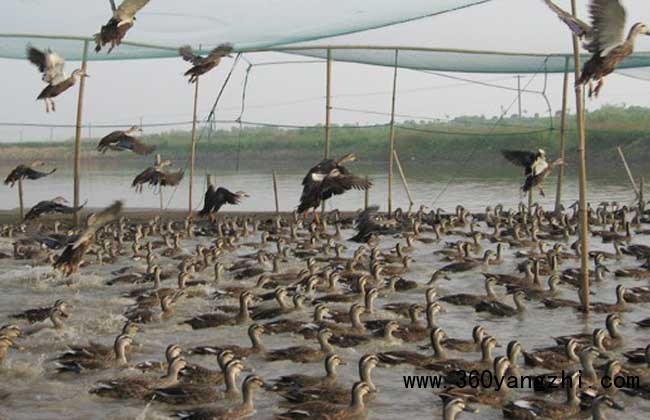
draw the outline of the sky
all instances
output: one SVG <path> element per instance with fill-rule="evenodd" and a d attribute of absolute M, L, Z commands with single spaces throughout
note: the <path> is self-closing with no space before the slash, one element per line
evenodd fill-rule
<path fill-rule="evenodd" d="M 399 25 L 313 42 L 317 44 L 348 45 L 352 44 L 397 45 L 541 53 L 571 51 L 570 36 L 565 26 L 548 10 L 541 0 L 495 0 L 490 2 L 458 11 Z M 182 76 L 188 65 L 180 59 L 89 62 L 83 123 L 124 125 L 162 123 L 192 120 L 193 89 Z M 243 120 L 268 123 L 295 125 L 323 124 L 325 112 L 325 65 L 321 60 L 306 59 L 310 63 L 252 66 L 249 76 Z M 427 73 L 403 69 L 399 71 L 396 110 L 399 121 L 407 119 L 444 119 L 464 115 L 498 116 L 503 112 L 511 115 L 517 111 L 516 92 L 482 86 Z M 392 69 L 374 66 L 334 62 L 332 76 L 332 122 L 339 124 L 378 124 L 388 122 L 391 102 Z M 45 114 L 44 103 L 33 100 L 43 87 L 37 70 L 25 60 L 0 59 L 2 71 L 3 99 L 0 103 L 0 123 L 75 124 L 77 89 L 72 89 L 57 100 L 57 113 Z M 599 99 L 587 101 L 587 109 L 592 110 L 607 104 L 649 105 L 650 82 L 619 75 L 611 75 Z M 246 63 L 242 61 L 235 70 L 217 110 L 217 119 L 231 121 L 240 115 Z M 0 127 L 0 142 L 67 139 L 73 136 L 73 128 Z M 212 72 L 200 79 L 199 116 L 206 116 L 233 61 L 228 59 Z M 497 84 L 513 88 L 517 86 L 517 75 L 486 75 L 453 73 L 454 76 Z M 561 108 L 562 75 L 549 75 L 546 84 L 552 114 Z M 526 114 L 549 114 L 548 106 L 540 94 L 523 94 L 522 107 Z M 650 22 L 650 11 L 645 0 L 628 0 L 624 2 L 631 20 Z M 254 64 L 306 60 L 298 57 L 275 53 L 246 54 L 245 59 Z M 532 90 L 542 90 L 545 83 L 544 74 L 522 75 L 521 84 Z M 84 131 L 84 135 L 101 136 L 113 129 L 93 127 Z M 650 51 L 650 37 L 644 37 L 638 41 L 638 51 Z M 650 70 L 640 70 L 626 73 L 650 79 Z M 172 128 L 145 127 L 145 134 Z M 586 17 L 586 1 L 580 0 L 581 16 Z M 68 72 L 79 63 L 67 63 Z M 175 129 L 188 129 L 189 125 L 178 125 Z M 565 8 L 569 1 L 558 1 Z"/>

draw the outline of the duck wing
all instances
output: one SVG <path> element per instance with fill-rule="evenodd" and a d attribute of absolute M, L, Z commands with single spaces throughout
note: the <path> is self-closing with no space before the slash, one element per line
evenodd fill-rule
<path fill-rule="evenodd" d="M 574 34 L 580 38 L 586 37 L 590 38 L 592 34 L 592 27 L 587 23 L 575 17 L 570 13 L 562 9 L 550 0 L 543 0 L 547 5 L 558 17 L 561 21 L 565 23 Z"/>
<path fill-rule="evenodd" d="M 536 154 L 532 152 L 528 151 L 512 150 L 503 150 L 502 154 L 508 161 L 517 166 L 529 168 L 533 165 L 536 159 Z"/>
<path fill-rule="evenodd" d="M 611 50 L 624 42 L 625 34 L 626 11 L 618 0 L 593 0 L 589 6 L 589 10 L 593 27 L 593 40 L 585 46 L 587 50 L 595 54 L 597 53 L 602 57 L 607 55 Z"/>
<path fill-rule="evenodd" d="M 131 21 L 137 12 L 139 12 L 150 0 L 124 0 L 120 5 L 114 12 L 115 18 L 121 21 Z"/>

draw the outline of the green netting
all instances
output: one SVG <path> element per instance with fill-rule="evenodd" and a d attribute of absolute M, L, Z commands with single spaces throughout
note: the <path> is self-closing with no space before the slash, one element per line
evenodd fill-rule
<path fill-rule="evenodd" d="M 421 70 L 478 73 L 563 73 L 567 70 L 574 71 L 573 54 L 535 54 L 460 50 L 394 47 L 351 46 L 330 48 L 332 60 L 338 61 L 388 66 Z M 618 68 L 622 69 L 631 68 L 650 67 L 650 52 L 638 52 L 624 61 Z M 327 46 L 304 48 L 285 48 L 280 50 L 291 53 L 313 57 L 327 58 Z M 588 55 L 582 55 L 582 62 L 588 59 Z"/>
<path fill-rule="evenodd" d="M 127 34 L 127 40 L 136 44 L 124 45 L 108 55 L 91 53 L 88 58 L 92 60 L 110 60 L 134 58 L 157 58 L 175 56 L 177 47 L 186 44 L 207 49 L 223 42 L 232 42 L 238 51 L 286 44 L 340 35 L 403 22 L 489 1 L 485 0 L 411 0 L 397 4 L 390 0 L 190 0 L 151 0 L 139 14 L 135 27 Z M 82 56 L 83 39 L 89 39 L 111 15 L 108 0 L 74 0 L 50 1 L 0 0 L 0 13 L 2 24 L 0 39 L 0 58 L 24 58 L 26 43 L 41 47 L 51 47 L 66 59 L 77 60 Z M 149 48 L 138 44 L 160 47 Z"/>

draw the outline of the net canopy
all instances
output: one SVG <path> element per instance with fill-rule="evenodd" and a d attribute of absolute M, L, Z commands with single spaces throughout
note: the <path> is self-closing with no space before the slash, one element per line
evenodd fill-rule
<path fill-rule="evenodd" d="M 167 0 L 151 0 L 138 14 L 134 28 L 127 34 L 126 40 L 131 42 L 116 49 L 109 55 L 89 53 L 88 60 L 106 60 L 174 57 L 179 46 L 186 44 L 206 50 L 226 41 L 234 44 L 237 52 L 255 48 L 264 48 L 346 34 L 408 21 L 490 1 L 486 0 L 411 0 L 400 3 L 398 8 L 392 0 L 193 0 L 189 1 Z M 0 15 L 3 21 L 0 37 L 0 58 L 25 58 L 25 44 L 51 48 L 68 60 L 81 60 L 84 39 L 90 39 L 112 14 L 109 2 L 105 0 L 71 0 L 59 1 L 37 0 L 1 0 Z"/>

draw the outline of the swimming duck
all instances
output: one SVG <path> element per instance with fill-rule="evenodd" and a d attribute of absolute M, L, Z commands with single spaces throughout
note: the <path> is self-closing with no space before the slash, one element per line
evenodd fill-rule
<path fill-rule="evenodd" d="M 184 76 L 189 76 L 189 83 L 195 83 L 198 79 L 198 77 L 208 72 L 217 66 L 223 57 L 230 57 L 230 55 L 233 50 L 232 44 L 226 43 L 219 45 L 215 48 L 205 57 L 195 54 L 190 46 L 188 45 L 179 48 L 179 54 L 185 61 L 189 62 L 194 66 L 185 72 Z"/>
<path fill-rule="evenodd" d="M 502 386 L 498 387 L 491 387 L 486 388 L 482 386 L 476 387 L 466 387 L 460 388 L 455 386 L 451 386 L 445 389 L 442 393 L 451 398 L 462 398 L 469 401 L 498 408 L 502 406 L 508 394 L 508 387 L 504 382 Z M 510 366 L 509 358 L 501 356 L 494 359 L 493 368 L 495 383 L 500 383 L 505 380 L 506 373 Z"/>
<path fill-rule="evenodd" d="M 295 406 L 290 410 L 274 417 L 278 420 L 295 419 L 318 419 L 323 420 L 327 419 L 334 420 L 340 420 L 357 418 L 361 418 L 365 415 L 366 407 L 364 401 L 365 395 L 371 392 L 369 385 L 362 381 L 354 383 L 351 393 L 351 400 L 349 405 L 334 404 L 322 401 L 309 401 Z"/>
<path fill-rule="evenodd" d="M 339 355 L 332 353 L 325 358 L 325 376 L 313 376 L 302 374 L 294 374 L 282 376 L 272 381 L 274 390 L 286 390 L 296 388 L 327 388 L 336 383 L 337 377 L 336 368 L 340 365 L 345 364 L 343 360 Z"/>
<path fill-rule="evenodd" d="M 208 346 L 200 346 L 194 347 L 188 351 L 189 354 L 204 355 L 216 355 L 225 350 L 231 351 L 237 359 L 245 359 L 254 354 L 264 353 L 266 350 L 261 340 L 261 336 L 265 333 L 265 327 L 255 323 L 252 323 L 248 329 L 248 335 L 252 344 L 251 347 L 243 347 L 236 345 Z"/>
<path fill-rule="evenodd" d="M 591 309 L 593 312 L 602 313 L 620 312 L 627 311 L 628 309 L 625 298 L 625 293 L 626 289 L 623 285 L 619 284 L 616 288 L 616 303 L 612 304 L 605 303 L 599 302 L 595 302 L 591 304 Z"/>
<path fill-rule="evenodd" d="M 502 317 L 510 317 L 523 314 L 526 310 L 523 299 L 528 299 L 524 291 L 519 290 L 512 293 L 513 300 L 515 307 L 510 306 L 497 301 L 483 301 L 474 306 L 476 312 L 488 312 L 492 315 Z"/>
<path fill-rule="evenodd" d="M 455 305 L 468 306 L 474 306 L 485 301 L 495 301 L 497 298 L 494 288 L 496 284 L 496 277 L 487 277 L 485 280 L 485 284 L 486 296 L 463 293 L 443 296 L 438 300 Z"/>
<path fill-rule="evenodd" d="M 223 391 L 217 390 L 213 385 L 203 384 L 189 384 L 181 383 L 176 385 L 159 387 L 154 392 L 155 399 L 164 403 L 174 405 L 205 404 L 228 399 L 232 399 L 240 395 L 240 391 L 237 386 L 237 380 L 239 375 L 244 368 L 243 364 L 238 360 L 235 359 L 228 362 L 225 367 L 225 372 L 224 376 L 226 389 Z"/>
<path fill-rule="evenodd" d="M 68 310 L 71 306 L 68 305 L 65 300 L 59 299 L 52 306 L 41 307 L 33 309 L 29 309 L 22 312 L 10 315 L 11 318 L 18 319 L 23 319 L 31 324 L 44 321 L 49 318 L 51 313 L 53 309 L 57 309 L 63 314 L 68 314 Z"/>
<path fill-rule="evenodd" d="M 333 336 L 332 331 L 326 328 L 322 328 L 318 333 L 317 337 L 319 342 L 320 348 L 316 349 L 308 346 L 295 346 L 282 349 L 277 349 L 268 351 L 265 359 L 269 361 L 290 360 L 299 363 L 311 363 L 321 361 L 328 355 L 334 352 L 334 347 L 329 343 L 329 339 Z"/>
<path fill-rule="evenodd" d="M 456 420 L 461 412 L 470 412 L 475 413 L 479 411 L 468 406 L 466 400 L 462 398 L 454 398 L 446 401 L 443 408 L 443 414 L 442 416 L 443 420 Z"/>
<path fill-rule="evenodd" d="M 44 52 L 28 45 L 27 52 L 27 59 L 38 68 L 43 75 L 41 80 L 48 85 L 38 95 L 37 100 L 44 100 L 46 107 L 46 112 L 56 111 L 55 103 L 53 99 L 69 89 L 75 85 L 78 77 L 89 77 L 83 69 L 75 69 L 70 76 L 66 76 L 63 70 L 66 61 L 56 53 L 49 49 Z"/>
<path fill-rule="evenodd" d="M 189 324 L 194 329 L 212 328 L 213 327 L 239 325 L 244 324 L 251 321 L 249 310 L 249 306 L 253 299 L 253 295 L 247 291 L 241 294 L 239 300 L 239 311 L 237 315 L 232 316 L 222 313 L 210 313 L 199 315 L 183 322 L 185 324 Z"/>
<path fill-rule="evenodd" d="M 169 365 L 173 360 L 182 355 L 182 350 L 180 346 L 176 344 L 170 344 L 165 351 L 165 362 L 157 361 L 147 361 L 138 363 L 135 368 L 144 372 L 149 371 L 167 370 Z"/>
<path fill-rule="evenodd" d="M 522 419 L 544 418 L 557 419 L 567 418 L 578 415 L 581 411 L 580 400 L 577 396 L 577 388 L 579 385 L 579 378 L 580 374 L 576 371 L 570 375 L 570 385 L 566 387 L 567 399 L 564 403 L 541 399 L 528 398 L 510 402 L 503 406 L 503 414 L 505 418 Z"/>
<path fill-rule="evenodd" d="M 463 359 L 452 359 L 444 358 L 426 365 L 425 368 L 429 370 L 433 370 L 443 372 L 445 375 L 445 381 L 456 385 L 458 380 L 457 371 L 463 371 L 468 372 L 474 370 L 482 370 L 489 369 L 493 364 L 492 350 L 497 346 L 496 338 L 489 336 L 485 336 L 481 343 L 481 359 L 476 361 L 470 361 Z"/>
<path fill-rule="evenodd" d="M 28 328 L 27 327 L 22 329 L 22 335 L 29 336 L 37 333 L 47 329 L 51 329 L 60 330 L 65 327 L 65 320 L 69 317 L 69 313 L 64 311 L 56 307 L 54 307 L 49 310 L 47 318 L 42 321 L 45 321 L 35 325 Z"/>
<path fill-rule="evenodd" d="M 94 39 L 96 44 L 95 51 L 99 52 L 104 45 L 111 44 L 108 50 L 108 54 L 117 46 L 121 44 L 122 40 L 128 31 L 134 25 L 136 18 L 135 16 L 150 0 L 123 0 L 119 7 L 116 7 L 114 0 L 109 0 L 112 12 L 112 16 L 105 25 L 100 28 L 100 32 L 94 34 Z"/>
<path fill-rule="evenodd" d="M 447 358 L 447 354 L 441 341 L 446 338 L 445 332 L 440 328 L 433 328 L 430 333 L 431 347 L 433 350 L 433 355 L 426 355 L 416 352 L 408 350 L 401 350 L 382 352 L 376 354 L 379 361 L 388 365 L 410 364 L 410 365 L 423 368 L 429 366 L 436 361 L 440 360 L 444 360 Z"/>
<path fill-rule="evenodd" d="M 523 351 L 524 361 L 526 365 L 533 367 L 543 367 L 554 371 L 564 369 L 573 366 L 580 361 L 575 352 L 578 344 L 575 339 L 569 339 L 564 346 L 564 352 L 559 352 L 556 348 L 550 349 L 543 349 L 531 352 Z"/>
<path fill-rule="evenodd" d="M 226 366 L 230 361 L 235 359 L 234 353 L 229 350 L 225 350 L 217 355 L 217 360 L 219 368 L 217 371 L 197 364 L 188 364 L 181 372 L 180 382 L 188 384 L 199 384 L 218 385 L 223 383 L 225 379 Z"/>
<path fill-rule="evenodd" d="M 355 154 L 349 153 L 337 159 L 324 159 L 320 163 L 309 170 L 302 182 L 303 188 L 297 212 L 304 215 L 310 208 L 314 209 L 314 220 L 320 225 L 316 211 L 321 202 L 326 200 L 335 195 L 339 195 L 351 189 L 368 190 L 373 184 L 366 179 L 358 177 L 349 172 L 343 165 L 349 163 L 354 162 L 358 160 Z"/>
<path fill-rule="evenodd" d="M 116 366 L 120 367 L 128 365 L 126 348 L 131 345 L 133 341 L 133 337 L 125 334 L 121 334 L 115 340 L 112 353 L 106 353 L 102 351 L 93 351 L 92 347 L 77 348 L 71 347 L 70 350 L 62 354 L 55 359 L 58 372 L 69 372 L 80 373 L 85 370 L 90 370 L 105 369 Z"/>
<path fill-rule="evenodd" d="M 89 391 L 92 394 L 102 397 L 118 399 L 149 399 L 156 388 L 168 387 L 175 385 L 178 381 L 179 372 L 187 365 L 186 361 L 181 357 L 176 357 L 169 365 L 166 375 L 159 378 L 147 376 L 130 376 L 117 378 L 110 380 L 103 380 L 98 382 L 96 386 Z"/>
<path fill-rule="evenodd" d="M 254 391 L 265 386 L 264 382 L 258 375 L 250 375 L 245 378 L 242 387 L 242 398 L 243 400 L 241 404 L 226 408 L 222 407 L 201 407 L 183 411 L 179 411 L 175 413 L 176 417 L 183 419 L 193 419 L 198 420 L 202 419 L 223 420 L 236 420 L 253 416 L 255 412 L 254 403 Z"/>

